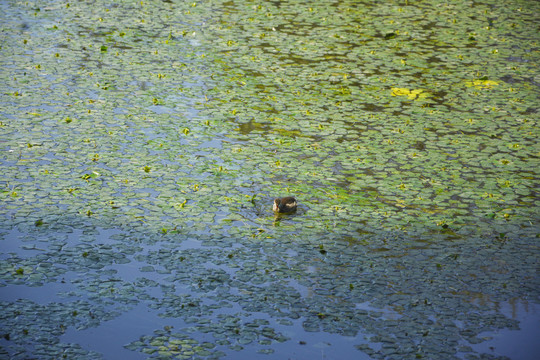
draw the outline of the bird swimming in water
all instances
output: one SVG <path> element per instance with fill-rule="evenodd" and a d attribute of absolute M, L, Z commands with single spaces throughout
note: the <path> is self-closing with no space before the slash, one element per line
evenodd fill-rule
<path fill-rule="evenodd" d="M 282 198 L 278 198 L 274 199 L 273 207 L 273 211 L 279 213 L 291 213 L 296 211 L 297 209 L 297 202 L 295 198 L 293 197 L 286 197 Z"/>

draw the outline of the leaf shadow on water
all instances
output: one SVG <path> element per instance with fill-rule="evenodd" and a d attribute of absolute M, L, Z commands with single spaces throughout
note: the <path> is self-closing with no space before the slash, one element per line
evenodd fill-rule
<path fill-rule="evenodd" d="M 448 240 L 444 246 L 432 241 L 420 242 L 400 232 L 340 237 L 325 232 L 313 233 L 308 240 L 286 225 L 273 227 L 254 238 L 222 236 L 209 232 L 159 234 L 115 226 L 109 230 L 99 227 L 100 222 L 73 220 L 59 216 L 57 224 L 49 219 L 55 230 L 34 226 L 20 231 L 15 228 L 3 238 L 24 240 L 25 248 L 3 255 L 3 281 L 7 288 L 20 288 L 20 300 L 15 292 L 3 300 L 11 341 L 34 346 L 38 349 L 46 343 L 56 343 L 49 351 L 80 351 L 69 343 L 74 341 L 87 349 L 107 354 L 124 354 L 112 335 L 117 329 L 127 326 L 130 330 L 120 338 L 142 335 L 127 348 L 153 354 L 153 350 L 173 354 L 178 341 L 189 341 L 184 348 L 190 349 L 198 344 L 206 344 L 199 354 L 211 356 L 231 355 L 248 357 L 270 348 L 275 358 L 291 353 L 316 354 L 320 351 L 327 356 L 346 356 L 357 348 L 372 356 L 396 350 L 388 341 L 404 349 L 418 338 L 424 345 L 433 344 L 440 351 L 439 337 L 454 339 L 446 351 L 472 352 L 463 344 L 483 342 L 482 332 L 518 328 L 518 321 L 498 310 L 500 303 L 512 301 L 526 305 L 530 291 L 512 278 L 529 271 L 527 266 L 534 266 L 534 258 L 517 265 L 509 261 L 521 240 L 513 239 L 504 245 L 496 238 L 491 246 L 472 240 Z M 23 322 L 19 314 L 38 314 L 48 310 L 50 316 L 35 324 Z M 59 330 L 44 334 L 50 320 L 61 326 Z M 40 340 L 29 342 L 26 333 L 42 332 Z M 13 275 L 16 267 L 25 269 L 22 275 Z M 41 248 L 38 256 L 32 256 L 36 248 Z M 294 216 L 284 221 L 294 222 Z M 74 229 L 69 223 L 79 223 Z M 518 312 L 520 318 L 527 312 Z"/>

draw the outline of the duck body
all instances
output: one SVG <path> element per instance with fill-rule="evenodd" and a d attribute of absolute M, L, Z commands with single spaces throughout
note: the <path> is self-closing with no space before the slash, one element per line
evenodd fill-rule
<path fill-rule="evenodd" d="M 291 213 L 296 211 L 297 209 L 297 202 L 295 198 L 293 197 L 286 197 L 282 198 L 278 198 L 274 199 L 273 208 L 274 212 L 281 213 Z"/>

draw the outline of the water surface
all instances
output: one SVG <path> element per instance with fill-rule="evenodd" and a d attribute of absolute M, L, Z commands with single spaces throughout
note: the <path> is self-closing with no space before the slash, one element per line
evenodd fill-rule
<path fill-rule="evenodd" d="M 539 90 L 538 3 L 528 1 L 440 2 L 285 1 L 281 2 L 226 1 L 62 2 L 50 1 L 1 3 L 0 180 L 0 358 L 94 358 L 265 359 L 297 358 L 414 359 L 536 358 L 539 317 L 539 186 L 538 107 Z M 275 196 L 295 196 L 300 204 L 296 214 L 275 217 L 270 207 Z"/>

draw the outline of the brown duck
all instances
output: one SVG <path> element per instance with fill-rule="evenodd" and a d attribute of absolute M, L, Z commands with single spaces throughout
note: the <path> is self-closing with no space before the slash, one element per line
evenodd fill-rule
<path fill-rule="evenodd" d="M 297 209 L 297 202 L 295 198 L 293 197 L 286 197 L 282 198 L 278 198 L 274 199 L 273 207 L 273 211 L 279 213 L 291 213 L 296 211 Z"/>

